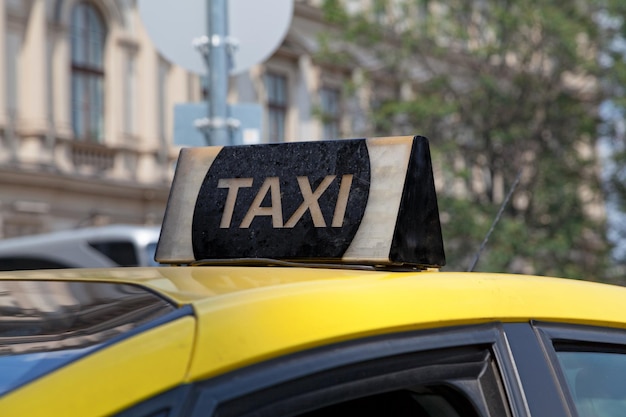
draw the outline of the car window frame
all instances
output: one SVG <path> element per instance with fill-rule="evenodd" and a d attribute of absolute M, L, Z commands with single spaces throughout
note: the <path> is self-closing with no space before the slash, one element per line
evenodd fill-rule
<path fill-rule="evenodd" d="M 547 354 L 544 340 L 532 321 L 516 322 L 504 322 L 494 321 L 480 324 L 388 333 L 383 335 L 366 337 L 310 349 L 268 360 L 201 381 L 191 382 L 155 396 L 119 413 L 116 417 L 176 416 L 197 417 L 212 416 L 219 405 L 278 384 L 341 366 L 398 354 L 418 353 L 430 350 L 477 345 L 489 345 L 510 413 L 514 417 L 568 417 L 575 416 L 560 387 L 562 381 L 556 377 L 555 362 Z"/>
<path fill-rule="evenodd" d="M 626 354 L 626 329 L 599 326 L 542 322 L 533 322 L 533 328 L 537 334 L 545 354 L 549 361 L 551 371 L 558 382 L 560 393 L 571 416 L 579 416 L 572 394 L 569 389 L 564 371 L 557 357 L 558 345 L 567 345 L 569 350 L 579 347 L 581 352 L 596 351 L 601 352 Z"/>
<path fill-rule="evenodd" d="M 390 357 L 396 355 L 415 354 L 442 349 L 476 346 L 486 346 L 490 349 L 503 394 L 503 402 L 513 417 L 528 416 L 528 406 L 521 404 L 526 399 L 520 389 L 519 380 L 501 324 L 495 323 L 396 333 L 359 339 L 310 350 L 278 358 L 215 378 L 195 384 L 193 410 L 189 413 L 193 417 L 214 416 L 220 406 L 268 388 L 342 367 Z"/>

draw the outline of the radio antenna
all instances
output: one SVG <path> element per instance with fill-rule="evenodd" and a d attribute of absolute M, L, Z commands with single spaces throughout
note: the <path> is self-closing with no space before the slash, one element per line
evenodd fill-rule
<path fill-rule="evenodd" d="M 491 225 L 490 229 L 482 242 L 467 272 L 472 272 L 477 264 L 479 260 L 480 256 L 482 252 L 486 246 L 490 236 L 494 230 L 495 226 L 499 221 L 503 213 L 505 208 L 513 193 L 517 187 L 520 181 L 522 173 L 522 169 L 521 167 L 507 195 L 502 203 L 494 220 Z"/>

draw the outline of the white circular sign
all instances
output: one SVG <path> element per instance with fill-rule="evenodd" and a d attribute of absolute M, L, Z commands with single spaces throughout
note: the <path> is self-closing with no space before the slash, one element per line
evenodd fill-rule
<path fill-rule="evenodd" d="M 208 18 L 207 5 L 210 0 L 139 0 L 139 10 L 145 28 L 159 52 L 170 61 L 196 73 L 206 74 L 205 64 L 200 54 L 192 44 L 193 40 L 206 35 Z M 266 59 L 279 47 L 287 32 L 293 15 L 293 0 L 228 0 L 229 36 L 237 41 L 238 45 L 233 56 L 233 67 L 230 71 L 231 74 L 237 74 Z"/>

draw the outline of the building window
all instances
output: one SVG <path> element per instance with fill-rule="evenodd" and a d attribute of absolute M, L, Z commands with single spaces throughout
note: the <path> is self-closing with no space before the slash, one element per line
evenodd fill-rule
<path fill-rule="evenodd" d="M 283 142 L 285 139 L 285 126 L 287 110 L 287 80 L 285 76 L 270 73 L 266 75 L 267 104 L 269 117 L 269 124 L 268 135 L 270 142 Z"/>
<path fill-rule="evenodd" d="M 71 21 L 71 49 L 72 119 L 74 135 L 78 139 L 91 141 L 102 142 L 104 138 L 104 53 L 106 33 L 104 22 L 98 10 L 91 3 L 82 2 L 73 7 Z"/>
<path fill-rule="evenodd" d="M 320 103 L 321 117 L 323 128 L 323 139 L 335 139 L 339 137 L 340 115 L 340 94 L 337 89 L 329 88 L 322 88 L 320 91 Z"/>

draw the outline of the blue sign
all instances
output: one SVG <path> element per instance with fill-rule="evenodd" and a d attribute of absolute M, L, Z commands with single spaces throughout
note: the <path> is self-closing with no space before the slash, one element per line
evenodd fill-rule
<path fill-rule="evenodd" d="M 174 109 L 174 144 L 184 146 L 197 147 L 210 145 L 204 132 L 196 127 L 196 121 L 207 117 L 207 104 L 203 102 L 201 103 L 186 103 L 176 105 Z M 239 125 L 229 128 L 230 134 L 230 145 L 259 144 L 262 140 L 262 107 L 258 104 L 250 103 L 228 105 L 229 109 L 230 118 Z"/>

